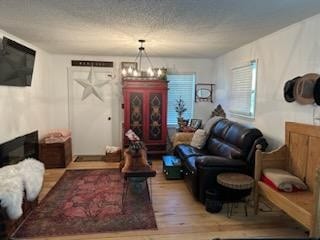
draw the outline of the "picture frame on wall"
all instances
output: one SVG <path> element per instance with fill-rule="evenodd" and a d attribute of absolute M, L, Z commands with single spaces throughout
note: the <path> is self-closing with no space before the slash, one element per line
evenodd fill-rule
<path fill-rule="evenodd" d="M 213 84 L 199 83 L 195 85 L 195 102 L 214 102 L 214 98 L 215 84 Z"/>

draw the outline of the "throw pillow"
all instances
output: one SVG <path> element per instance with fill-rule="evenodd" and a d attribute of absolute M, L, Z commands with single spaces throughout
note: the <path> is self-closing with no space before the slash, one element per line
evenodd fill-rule
<path fill-rule="evenodd" d="M 211 118 L 205 123 L 203 130 L 204 129 L 207 134 L 209 133 L 213 125 L 218 121 L 224 117 L 217 116 L 215 116 Z"/>
<path fill-rule="evenodd" d="M 295 188 L 298 190 L 307 190 L 307 186 L 306 185 L 302 180 L 297 177 L 286 171 L 281 169 L 267 168 L 263 170 L 263 174 L 265 178 L 269 179 L 275 186 L 278 190 L 288 192 L 292 192 Z"/>
<path fill-rule="evenodd" d="M 196 148 L 201 149 L 203 148 L 206 142 L 208 134 L 203 129 L 200 129 L 196 130 L 192 138 L 190 145 Z"/>

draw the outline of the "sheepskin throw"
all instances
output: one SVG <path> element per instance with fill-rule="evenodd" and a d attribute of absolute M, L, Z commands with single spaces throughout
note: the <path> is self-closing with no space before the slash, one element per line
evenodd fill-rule
<path fill-rule="evenodd" d="M 28 201 L 32 201 L 36 199 L 40 192 L 42 187 L 43 182 L 44 170 L 44 165 L 39 161 L 35 159 L 29 158 L 17 163 L 19 164 L 10 165 L 0 168 L 0 195 L 1 207 L 6 209 L 7 214 L 10 219 L 18 219 L 22 214 L 22 203 L 24 195 L 24 192 L 26 192 L 26 198 Z"/>
<path fill-rule="evenodd" d="M 7 214 L 10 219 L 17 219 L 21 216 L 23 212 L 22 210 L 23 192 L 23 185 L 22 180 L 20 177 L 16 176 L 10 176 L 12 177 L 6 179 L 2 173 L 1 171 L 0 176 L 0 195 L 1 207 L 5 209 Z"/>
<path fill-rule="evenodd" d="M 37 160 L 30 158 L 29 158 L 22 161 L 17 164 L 18 170 L 23 180 L 25 191 L 26 189 L 26 196 L 28 201 L 32 201 L 36 199 L 40 192 L 42 187 L 44 172 L 44 164 L 41 162 Z"/>

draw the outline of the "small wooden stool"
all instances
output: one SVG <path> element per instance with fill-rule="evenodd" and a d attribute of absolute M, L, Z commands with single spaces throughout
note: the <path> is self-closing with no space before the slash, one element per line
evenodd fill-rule
<path fill-rule="evenodd" d="M 229 203 L 228 205 L 227 217 L 231 217 L 234 203 L 243 200 L 244 204 L 245 214 L 247 217 L 247 196 L 249 195 L 254 184 L 254 179 L 251 177 L 247 175 L 239 173 L 222 173 L 217 176 L 217 182 L 222 186 L 228 189 L 234 190 L 235 195 L 240 196 L 240 200 L 239 198 L 232 199 L 228 199 L 227 203 L 231 202 L 231 210 L 229 207 Z"/>

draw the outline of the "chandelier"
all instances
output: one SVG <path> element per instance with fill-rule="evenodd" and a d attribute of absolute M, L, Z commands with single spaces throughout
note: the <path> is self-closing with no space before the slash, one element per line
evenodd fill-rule
<path fill-rule="evenodd" d="M 135 77 L 161 77 L 163 74 L 163 70 L 159 68 L 155 69 L 154 69 L 149 57 L 143 45 L 146 41 L 142 39 L 137 41 L 142 45 L 138 48 L 140 50 L 139 51 L 134 61 L 138 63 L 138 65 L 137 69 L 136 69 L 131 66 L 128 68 L 122 68 L 122 70 L 121 72 L 123 77 L 128 77 L 126 76 Z M 148 71 L 142 71 L 141 68 L 142 58 L 145 57 L 149 66 L 147 70 Z"/>

